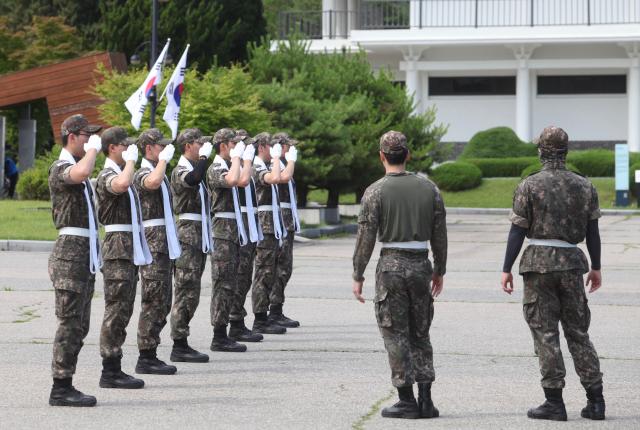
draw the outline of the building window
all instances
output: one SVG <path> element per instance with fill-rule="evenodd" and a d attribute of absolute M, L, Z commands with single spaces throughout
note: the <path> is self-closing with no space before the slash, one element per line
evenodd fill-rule
<path fill-rule="evenodd" d="M 569 76 L 538 76 L 537 81 L 538 95 L 558 95 L 591 94 L 626 94 L 626 75 L 571 75 Z"/>
<path fill-rule="evenodd" d="M 516 95 L 516 80 L 515 76 L 491 76 L 487 77 L 429 77 L 429 96 L 475 96 L 512 95 Z"/>

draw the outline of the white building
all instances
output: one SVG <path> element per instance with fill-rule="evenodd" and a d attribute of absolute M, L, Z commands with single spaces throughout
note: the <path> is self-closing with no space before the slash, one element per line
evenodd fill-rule
<path fill-rule="evenodd" d="M 294 31 L 307 34 L 314 52 L 364 48 L 374 69 L 389 69 L 415 98 L 417 112 L 434 104 L 437 108 L 437 120 L 450 125 L 445 141 L 466 142 L 475 132 L 495 126 L 510 126 L 523 140 L 530 140 L 545 126 L 554 124 L 565 128 L 573 141 L 629 141 L 631 151 L 640 151 L 640 0 L 322 0 L 322 11 L 282 12 L 279 21 L 281 38 Z"/>

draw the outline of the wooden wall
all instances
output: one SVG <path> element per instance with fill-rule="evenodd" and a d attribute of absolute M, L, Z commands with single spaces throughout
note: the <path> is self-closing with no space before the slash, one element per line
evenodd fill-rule
<path fill-rule="evenodd" d="M 100 119 L 96 107 L 103 103 L 102 99 L 91 93 L 95 82 L 98 78 L 95 72 L 97 66 L 100 62 L 109 70 L 126 71 L 127 66 L 124 54 L 102 52 L 81 57 L 60 63 L 44 66 L 0 76 L 0 108 L 18 105 L 45 98 L 47 102 L 53 131 L 56 141 L 60 143 L 60 126 L 66 117 L 79 113 L 84 114 L 92 124 L 100 124 L 106 126 Z"/>

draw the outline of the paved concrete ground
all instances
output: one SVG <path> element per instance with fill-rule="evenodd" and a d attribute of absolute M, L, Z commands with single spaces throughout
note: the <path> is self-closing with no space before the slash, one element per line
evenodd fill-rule
<path fill-rule="evenodd" d="M 102 284 L 99 276 L 92 316 L 92 328 L 81 353 L 74 385 L 98 397 L 99 406 L 92 409 L 51 408 L 47 404 L 50 381 L 51 343 L 55 328 L 52 290 L 47 278 L 47 253 L 0 252 L 0 428 L 190 428 L 319 428 L 488 428 L 640 428 L 640 217 L 609 216 L 602 219 L 604 287 L 589 297 L 592 311 L 592 339 L 600 355 L 605 380 L 608 420 L 602 423 L 589 422 L 578 417 L 585 398 L 563 342 L 568 371 L 565 395 L 570 422 L 565 424 L 528 421 L 525 411 L 542 400 L 537 363 L 521 310 L 521 280 L 517 279 L 517 291 L 512 298 L 501 292 L 498 282 L 508 224 L 504 215 L 449 215 L 450 253 L 444 293 L 437 301 L 432 333 L 437 377 L 433 392 L 442 416 L 436 420 L 399 421 L 380 418 L 379 407 L 393 402 L 387 360 L 375 323 L 371 301 L 362 306 L 352 298 L 350 276 L 354 237 L 313 241 L 296 247 L 294 270 L 285 311 L 303 323 L 284 336 L 270 336 L 244 354 L 212 353 L 208 364 L 181 364 L 176 376 L 145 376 L 146 388 L 137 392 L 99 389 L 100 361 L 97 344 L 103 309 Z M 207 270 L 201 304 L 193 322 L 190 343 L 207 351 L 211 335 L 208 314 L 211 281 Z M 131 372 L 136 362 L 135 330 L 137 324 L 137 306 L 125 347 L 124 369 Z M 366 272 L 365 295 L 372 297 L 374 260 Z M 159 356 L 166 359 L 170 351 L 170 338 L 165 328 Z"/>

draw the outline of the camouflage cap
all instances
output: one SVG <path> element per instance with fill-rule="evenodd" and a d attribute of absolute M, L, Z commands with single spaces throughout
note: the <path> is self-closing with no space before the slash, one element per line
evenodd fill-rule
<path fill-rule="evenodd" d="M 165 139 L 162 133 L 159 129 L 155 128 L 151 128 L 141 133 L 137 140 L 137 144 L 143 152 L 146 145 L 150 145 L 157 144 L 165 146 L 172 143 L 172 139 Z"/>
<path fill-rule="evenodd" d="M 182 131 L 178 136 L 176 140 L 176 143 L 182 150 L 187 143 L 193 143 L 202 137 L 202 132 L 197 128 L 189 128 Z"/>
<path fill-rule="evenodd" d="M 290 138 L 288 134 L 284 132 L 278 132 L 273 135 L 271 139 L 271 143 L 272 145 L 279 144 L 284 145 L 289 143 Z"/>
<path fill-rule="evenodd" d="M 242 137 L 237 135 L 236 131 L 230 128 L 222 128 L 215 133 L 213 137 L 214 144 L 218 144 L 228 142 L 238 142 L 242 140 Z"/>
<path fill-rule="evenodd" d="M 213 136 L 202 136 L 196 139 L 197 144 L 198 143 L 203 144 L 206 142 L 213 142 Z"/>
<path fill-rule="evenodd" d="M 534 140 L 534 144 L 537 145 L 541 152 L 548 153 L 565 154 L 568 150 L 568 134 L 562 129 L 555 126 L 547 126 L 541 133 L 539 137 Z"/>
<path fill-rule="evenodd" d="M 85 131 L 92 134 L 97 132 L 101 130 L 103 126 L 89 124 L 89 123 L 85 116 L 81 114 L 77 114 L 69 117 L 64 120 L 61 126 L 61 134 L 63 137 L 73 133 L 73 134 L 77 134 L 81 131 Z"/>
<path fill-rule="evenodd" d="M 394 131 L 387 131 L 380 139 L 380 151 L 387 154 L 400 152 L 404 150 L 408 150 L 407 140 L 404 134 L 400 132 Z"/>
<path fill-rule="evenodd" d="M 246 146 L 253 145 L 255 145 L 256 141 L 256 139 L 251 137 L 248 137 L 248 136 L 244 138 L 243 141 L 244 142 Z"/>
<path fill-rule="evenodd" d="M 249 136 L 249 134 L 246 130 L 242 129 L 236 129 L 235 131 L 236 135 L 240 137 L 245 138 Z"/>
<path fill-rule="evenodd" d="M 102 147 L 104 152 L 107 153 L 109 145 L 114 145 L 123 144 L 126 146 L 128 146 L 135 143 L 135 139 L 129 137 L 125 129 L 121 127 L 111 127 L 104 131 L 101 136 L 102 142 Z"/>
<path fill-rule="evenodd" d="M 255 143 L 258 145 L 262 145 L 262 146 L 266 145 L 270 145 L 272 144 L 271 139 L 272 141 L 271 134 L 267 132 L 262 132 L 255 136 L 254 137 Z"/>

